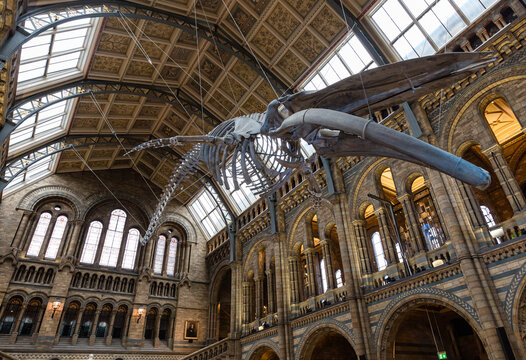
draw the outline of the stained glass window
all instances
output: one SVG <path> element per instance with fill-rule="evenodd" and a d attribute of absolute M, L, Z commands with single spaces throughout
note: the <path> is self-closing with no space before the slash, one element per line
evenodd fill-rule
<path fill-rule="evenodd" d="M 30 245 L 27 251 L 27 256 L 38 256 L 39 254 L 52 217 L 51 213 L 43 212 L 40 216 L 34 232 L 31 240 Z"/>
<path fill-rule="evenodd" d="M 93 264 L 97 251 L 98 245 L 102 231 L 103 226 L 101 222 L 97 221 L 94 221 L 90 223 L 83 250 L 80 261 L 82 263 Z"/>
<path fill-rule="evenodd" d="M 164 259 L 164 255 L 166 243 L 166 238 L 164 235 L 160 235 L 158 239 L 155 253 L 154 264 L 154 273 L 157 274 L 161 274 L 162 272 Z"/>
<path fill-rule="evenodd" d="M 134 228 L 129 230 L 126 242 L 122 263 L 122 268 L 127 269 L 133 269 L 135 265 L 135 261 L 139 242 L 140 234 L 138 230 Z"/>
<path fill-rule="evenodd" d="M 176 237 L 172 237 L 170 241 L 168 252 L 167 269 L 167 275 L 173 276 L 175 272 L 175 267 L 177 250 L 178 240 Z"/>
<path fill-rule="evenodd" d="M 106 266 L 115 267 L 117 264 L 119 254 L 123 235 L 123 230 L 125 225 L 126 219 L 126 214 L 122 209 L 117 209 L 112 211 L 101 255 L 99 265 Z"/>
<path fill-rule="evenodd" d="M 68 220 L 67 216 L 62 215 L 57 218 L 51 235 L 45 255 L 45 259 L 55 259 L 57 255 L 65 230 Z"/>

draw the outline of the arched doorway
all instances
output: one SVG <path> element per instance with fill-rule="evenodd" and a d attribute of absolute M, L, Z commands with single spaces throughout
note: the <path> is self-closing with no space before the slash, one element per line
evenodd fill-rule
<path fill-rule="evenodd" d="M 344 335 L 332 328 L 324 328 L 316 331 L 312 334 L 310 334 L 303 349 L 300 353 L 299 359 L 304 360 L 333 360 L 337 359 L 354 360 L 359 360 L 352 346 Z"/>
<path fill-rule="evenodd" d="M 279 357 L 274 350 L 267 346 L 263 346 L 258 349 L 250 356 L 249 360 L 279 360 Z"/>
<path fill-rule="evenodd" d="M 389 331 L 386 347 L 380 359 L 413 360 L 434 360 L 438 358 L 438 353 L 445 353 L 446 359 L 459 360 L 486 360 L 488 357 L 481 341 L 476 332 L 468 322 L 456 312 L 445 306 L 434 303 L 420 304 L 410 307 L 398 315 Z"/>
<path fill-rule="evenodd" d="M 230 329 L 231 301 L 231 272 L 230 268 L 224 268 L 218 275 L 215 280 L 211 295 L 210 304 L 210 323 L 209 338 L 211 341 L 215 341 L 223 339 L 229 336 Z"/>

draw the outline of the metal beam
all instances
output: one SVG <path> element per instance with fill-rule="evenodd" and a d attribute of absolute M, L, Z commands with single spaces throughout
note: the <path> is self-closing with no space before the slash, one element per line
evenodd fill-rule
<path fill-rule="evenodd" d="M 177 89 L 176 98 L 168 89 L 149 85 L 121 82 L 90 80 L 83 80 L 46 90 L 26 98 L 20 100 L 11 108 L 7 111 L 6 120 L 4 126 L 0 131 L 0 143 L 3 143 L 14 130 L 28 118 L 47 107 L 56 103 L 81 96 L 103 94 L 131 94 L 158 100 L 165 102 L 201 117 L 201 106 L 182 91 Z M 203 117 L 210 125 L 214 127 L 221 123 L 221 120 L 208 110 L 203 109 Z"/>
<path fill-rule="evenodd" d="M 115 136 L 111 135 L 68 135 L 49 142 L 35 149 L 26 152 L 10 160 L 0 171 L 0 192 L 18 175 L 37 162 L 45 158 L 69 149 L 82 147 L 102 145 L 110 145 L 121 146 Z M 118 135 L 119 138 L 123 145 L 131 148 L 151 138 L 150 134 L 144 135 Z M 161 149 L 147 149 L 160 154 L 163 158 L 168 158 L 177 163 L 181 158 L 180 154 L 169 148 L 163 148 Z M 202 174 L 200 170 L 197 171 Z"/>
<path fill-rule="evenodd" d="M 0 71 L 5 65 L 26 42 L 45 31 L 65 22 L 86 18 L 105 17 L 121 17 L 151 21 L 166 24 L 183 30 L 194 36 L 210 41 L 215 41 L 217 46 L 244 62 L 260 75 L 268 78 L 279 93 L 287 92 L 288 86 L 275 74 L 267 68 L 241 44 L 236 41 L 216 24 L 211 24 L 186 16 L 123 0 L 84 0 L 80 1 L 72 1 L 28 8 L 30 10 L 18 18 L 16 31 L 10 37 L 0 50 Z"/>

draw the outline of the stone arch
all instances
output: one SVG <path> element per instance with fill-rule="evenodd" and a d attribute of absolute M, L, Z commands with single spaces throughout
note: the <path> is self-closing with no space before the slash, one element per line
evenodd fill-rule
<path fill-rule="evenodd" d="M 345 338 L 349 343 L 354 350 L 356 348 L 356 344 L 355 337 L 353 329 L 349 327 L 343 323 L 334 319 L 325 319 L 312 325 L 306 330 L 302 336 L 300 341 L 294 351 L 296 355 L 296 360 L 303 360 L 309 347 L 309 341 L 324 331 L 331 330 L 337 333 Z"/>
<path fill-rule="evenodd" d="M 19 203 L 16 209 L 21 209 L 31 211 L 35 210 L 38 203 L 47 198 L 59 198 L 64 200 L 70 204 L 74 210 L 77 218 L 81 217 L 85 210 L 85 207 L 82 200 L 75 192 L 68 188 L 63 186 L 46 186 L 34 190 L 25 195 Z"/>
<path fill-rule="evenodd" d="M 433 304 L 443 306 L 454 312 L 467 322 L 472 328 L 474 332 L 483 343 L 484 348 L 488 347 L 486 340 L 481 334 L 482 329 L 478 315 L 475 309 L 457 296 L 449 292 L 433 287 L 420 287 L 399 295 L 392 300 L 385 308 L 377 324 L 374 335 L 374 341 L 377 351 L 376 358 L 388 360 L 386 353 L 391 334 L 391 330 L 397 323 L 405 312 L 419 305 Z"/>
<path fill-rule="evenodd" d="M 505 310 L 507 318 L 511 325 L 513 330 L 518 333 L 521 332 L 526 336 L 526 307 L 522 310 L 520 309 L 524 298 L 526 306 L 526 261 L 515 274 L 512 279 L 507 292 L 506 291 L 505 306 Z M 521 312 L 523 312 L 525 324 L 523 331 L 521 328 Z"/>
<path fill-rule="evenodd" d="M 517 80 L 526 79 L 526 66 L 519 64 L 497 69 L 490 72 L 493 76 L 486 76 L 478 81 L 476 85 L 469 86 L 456 94 L 452 103 L 445 105 L 446 111 L 442 113 L 442 118 L 446 120 L 440 126 L 438 137 L 438 145 L 447 151 L 452 152 L 453 140 L 456 128 L 460 120 L 470 105 L 480 101 L 480 98 L 487 94 L 491 90 L 503 84 Z M 495 78 L 501 79 L 495 83 Z"/>
<path fill-rule="evenodd" d="M 251 245 L 250 249 L 247 255 L 244 259 L 243 269 L 243 273 L 248 273 L 249 269 L 252 262 L 252 257 L 256 253 L 262 248 L 264 248 L 267 256 L 274 254 L 273 249 L 268 245 L 272 243 L 272 239 L 264 236 L 255 243 Z M 256 263 L 255 269 L 257 269 L 257 261 Z"/>
<path fill-rule="evenodd" d="M 375 160 L 376 161 L 370 160 L 369 163 L 364 162 L 364 169 L 357 174 L 357 179 L 350 184 L 349 189 L 354 189 L 354 193 L 349 194 L 349 208 L 351 211 L 351 215 L 352 219 L 357 218 L 358 204 L 360 204 L 365 200 L 360 197 L 360 191 L 362 186 L 367 179 L 371 172 L 379 166 L 383 162 L 388 158 L 383 157 Z"/>
<path fill-rule="evenodd" d="M 272 350 L 273 351 L 279 356 L 280 352 L 278 345 L 268 339 L 264 339 L 255 343 L 252 347 L 248 350 L 247 355 L 245 358 L 249 360 L 252 360 L 257 353 L 263 350 L 268 349 Z"/>
<path fill-rule="evenodd" d="M 292 224 L 288 230 L 287 229 L 288 235 L 288 241 L 287 239 L 288 247 L 288 253 L 291 254 L 291 251 L 295 243 L 294 240 L 294 235 L 301 221 L 305 219 L 305 218 L 310 212 L 317 213 L 313 205 L 309 202 L 305 202 L 299 209 L 293 219 L 290 223 Z M 330 201 L 326 199 L 322 199 L 321 203 L 321 207 L 322 207 L 329 211 L 333 220 L 335 217 L 334 211 L 333 209 L 333 205 Z"/>
<path fill-rule="evenodd" d="M 190 221 L 185 217 L 179 214 L 172 214 L 174 215 L 167 216 L 160 219 L 159 224 L 162 224 L 167 222 L 171 222 L 179 225 L 183 228 L 186 233 L 188 242 L 193 242 L 193 243 L 197 242 L 196 232 L 194 227 Z"/>
<path fill-rule="evenodd" d="M 101 192 L 97 192 L 83 199 L 83 201 L 87 204 L 82 211 L 79 216 L 80 220 L 85 220 L 86 217 L 94 207 L 98 206 L 98 205 L 107 201 L 115 202 L 115 197 L 105 193 Z M 146 203 L 140 199 L 127 193 L 123 193 L 118 191 L 114 195 L 120 200 L 124 200 L 134 205 L 143 212 L 149 218 L 153 215 L 153 210 L 150 205 Z"/>
<path fill-rule="evenodd" d="M 218 294 L 219 290 L 218 288 L 220 281 L 222 278 L 231 268 L 228 262 L 224 261 L 219 268 L 215 272 L 210 280 L 210 285 L 211 283 L 209 294 L 209 300 L 212 301 L 212 299 L 216 298 Z"/>

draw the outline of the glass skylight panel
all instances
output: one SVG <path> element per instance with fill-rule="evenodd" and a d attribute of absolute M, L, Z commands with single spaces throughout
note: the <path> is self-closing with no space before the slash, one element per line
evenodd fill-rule
<path fill-rule="evenodd" d="M 357 37 L 351 33 L 340 45 L 320 68 L 311 75 L 310 79 L 303 84 L 302 88 L 305 90 L 319 90 L 324 88 L 351 75 L 356 74 L 369 68 L 375 64 L 371 56 Z"/>
<path fill-rule="evenodd" d="M 403 60 L 433 54 L 442 48 L 454 37 L 469 25 L 492 5 L 496 0 L 387 0 L 380 4 L 371 14 L 371 18 Z"/>
<path fill-rule="evenodd" d="M 253 193 L 245 182 L 244 178 L 238 174 L 237 177 L 237 181 L 239 186 L 239 190 L 234 190 L 234 185 L 231 166 L 231 163 L 228 163 L 226 169 L 227 177 L 229 185 L 229 189 L 228 191 L 224 185 L 222 187 L 224 191 L 229 197 L 236 208 L 237 213 L 240 214 L 256 201 L 257 197 Z"/>
<path fill-rule="evenodd" d="M 69 22 L 66 22 L 46 31 L 27 42 L 22 46 L 18 82 L 18 88 L 22 89 L 25 87 L 42 84 L 56 77 L 71 76 L 82 73 L 84 67 L 87 59 L 87 51 L 90 41 L 93 37 L 98 20 L 87 18 Z M 34 28 L 36 24 L 24 24 L 25 27 Z"/>
<path fill-rule="evenodd" d="M 210 193 L 211 192 L 217 197 L 218 195 L 208 186 L 207 189 L 203 189 L 199 195 L 187 206 L 195 219 L 199 224 L 202 230 L 209 239 L 223 229 L 226 225 L 226 223 L 219 206 Z"/>
<path fill-rule="evenodd" d="M 17 189 L 32 182 L 36 181 L 52 173 L 56 158 L 56 155 L 52 155 L 46 157 L 42 159 L 30 166 L 17 176 L 8 184 L 4 190 L 4 195 L 8 195 Z"/>

